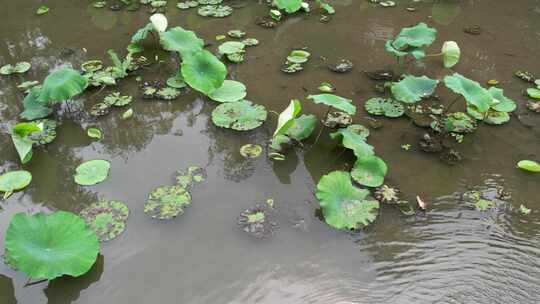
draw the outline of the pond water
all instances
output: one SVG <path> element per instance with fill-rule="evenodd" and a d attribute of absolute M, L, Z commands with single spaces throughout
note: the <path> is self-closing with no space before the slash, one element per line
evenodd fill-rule
<path fill-rule="evenodd" d="M 246 159 L 239 154 L 240 146 L 253 142 L 264 146 L 273 133 L 277 119 L 272 113 L 263 126 L 247 133 L 214 127 L 209 115 L 216 104 L 192 92 L 173 102 L 143 101 L 135 77 L 124 78 L 117 87 L 88 91 L 76 99 L 83 105 L 83 111 L 61 111 L 57 141 L 35 152 L 33 158 L 24 168 L 34 174 L 31 186 L 0 203 L 0 236 L 3 240 L 10 219 L 16 212 L 62 210 L 77 212 L 98 199 L 125 200 L 131 211 L 126 230 L 117 240 L 102 244 L 100 257 L 90 272 L 79 278 L 65 278 L 25 287 L 26 276 L 0 263 L 0 303 L 265 303 L 506 303 L 540 303 L 540 224 L 539 177 L 514 168 L 519 159 L 540 159 L 540 115 L 526 110 L 523 92 L 528 85 L 512 74 L 522 68 L 540 75 L 540 0 L 505 1 L 481 0 L 400 1 L 395 8 L 382 8 L 362 0 L 334 0 L 335 14 L 329 23 L 319 23 L 319 13 L 292 16 L 272 30 L 255 25 L 257 20 L 268 13 L 268 6 L 256 0 L 236 1 L 233 15 L 222 19 L 199 17 L 195 10 L 181 11 L 170 1 L 166 14 L 170 23 L 195 31 L 216 49 L 216 36 L 238 28 L 261 42 L 248 50 L 245 63 L 228 65 L 229 75 L 248 86 L 248 99 L 280 113 L 293 97 L 302 99 L 303 112 L 324 115 L 326 109 L 304 99 L 309 94 L 316 94 L 320 82 L 334 83 L 339 95 L 352 99 L 359 110 L 354 121 L 368 126 L 369 120 L 363 108 L 364 101 L 375 95 L 373 82 L 362 71 L 395 67 L 395 60 L 384 51 L 384 42 L 405 27 L 423 21 L 440 31 L 430 51 L 436 53 L 445 39 L 459 42 L 463 57 L 454 70 L 483 84 L 496 78 L 507 95 L 519 104 L 509 123 L 502 126 L 482 126 L 457 146 L 464 160 L 453 167 L 418 149 L 418 140 L 425 130 L 412 125 L 407 118 L 382 119 L 382 129 L 372 130 L 369 142 L 389 166 L 388 182 L 399 187 L 406 199 L 413 202 L 418 194 L 428 205 L 428 211 L 405 216 L 392 206 L 382 206 L 377 222 L 360 232 L 348 233 L 330 228 L 319 215 L 314 190 L 321 176 L 335 169 L 351 169 L 355 156 L 342 150 L 326 129 L 315 146 L 313 135 L 302 147 L 288 152 L 286 161 L 272 162 L 265 157 Z M 0 10 L 0 65 L 21 61 L 31 61 L 33 68 L 22 76 L 0 77 L 0 164 L 2 171 L 22 167 L 8 133 L 21 112 L 23 97 L 15 86 L 24 80 L 42 80 L 49 72 L 61 66 L 79 67 L 81 63 L 92 58 L 107 61 L 107 48 L 122 53 L 132 34 L 149 21 L 146 9 L 133 12 L 92 8 L 92 1 L 49 1 L 50 12 L 40 17 L 34 14 L 41 0 L 12 1 Z M 144 216 L 143 206 L 149 192 L 158 185 L 172 184 L 174 171 L 192 165 L 202 166 L 207 171 L 207 180 L 192 191 L 193 202 L 182 216 L 166 222 Z M 274 236 L 264 240 L 252 238 L 237 227 L 236 218 L 242 210 L 273 197 L 279 228 Z M 510 201 L 484 213 L 459 200 L 461 193 L 473 187 L 493 188 L 501 186 L 513 195 Z M 133 97 L 134 117 L 128 120 L 120 120 L 121 110 L 96 120 L 83 113 L 116 89 Z M 111 160 L 111 174 L 105 182 L 88 188 L 73 183 L 73 169 L 83 161 L 97 158 Z M 279 70 L 290 49 L 307 46 L 312 55 L 303 72 L 287 76 Z M 137 72 L 143 81 L 164 80 L 175 73 L 176 63 L 160 52 L 163 61 Z M 441 79 L 448 72 L 435 57 L 410 66 L 409 72 Z M 328 70 L 321 56 L 331 62 L 346 58 L 356 65 L 351 73 L 336 74 Z M 85 129 L 94 125 L 103 131 L 104 140 L 94 141 L 87 136 Z M 478 25 L 483 29 L 480 35 L 466 34 L 462 28 Z M 522 203 L 534 210 L 526 218 L 516 211 Z M 453 99 L 447 89 L 440 92 L 442 102 Z M 413 146 L 408 152 L 400 148 L 403 143 Z"/>

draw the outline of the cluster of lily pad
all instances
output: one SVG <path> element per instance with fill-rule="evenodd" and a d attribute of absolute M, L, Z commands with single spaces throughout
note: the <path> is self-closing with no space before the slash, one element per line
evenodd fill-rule
<path fill-rule="evenodd" d="M 285 62 L 281 69 L 281 71 L 285 72 L 290 74 L 298 72 L 303 70 L 303 64 L 304 64 L 308 61 L 311 54 L 305 50 L 303 49 L 297 49 L 299 50 L 294 50 L 290 52 L 290 53 L 287 57 Z"/>

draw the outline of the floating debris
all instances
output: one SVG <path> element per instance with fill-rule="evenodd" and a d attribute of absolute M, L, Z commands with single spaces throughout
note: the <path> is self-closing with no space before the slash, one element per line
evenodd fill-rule
<path fill-rule="evenodd" d="M 394 78 L 394 72 L 391 70 L 374 70 L 370 71 L 364 71 L 367 77 L 371 79 L 371 80 L 380 81 L 392 81 Z"/>
<path fill-rule="evenodd" d="M 341 59 L 341 60 L 334 64 L 329 64 L 328 67 L 330 70 L 336 73 L 345 73 L 350 72 L 354 67 L 354 63 L 353 65 L 352 61 L 345 59 Z"/>
<path fill-rule="evenodd" d="M 328 114 L 323 122 L 323 123 L 326 127 L 333 128 L 340 127 L 338 128 L 346 127 L 352 124 L 352 116 L 344 112 L 338 111 L 332 111 L 328 113 Z"/>
<path fill-rule="evenodd" d="M 519 70 L 514 73 L 514 75 L 517 77 L 527 82 L 535 83 L 536 77 L 531 73 L 527 71 L 523 71 Z"/>
<path fill-rule="evenodd" d="M 463 28 L 463 32 L 468 33 L 466 34 L 476 35 L 480 35 L 482 32 L 482 28 L 478 25 L 474 25 L 472 26 L 467 26 Z"/>

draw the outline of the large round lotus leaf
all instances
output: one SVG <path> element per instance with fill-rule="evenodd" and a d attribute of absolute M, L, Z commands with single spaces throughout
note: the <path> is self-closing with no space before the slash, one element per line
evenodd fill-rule
<path fill-rule="evenodd" d="M 233 102 L 241 100 L 247 95 L 246 86 L 242 83 L 237 81 L 229 80 L 225 80 L 222 86 L 208 95 L 209 98 L 215 101 L 220 102 Z"/>
<path fill-rule="evenodd" d="M 403 28 L 398 35 L 394 40 L 392 44 L 396 49 L 401 50 L 405 49 L 409 47 L 416 47 L 429 46 L 435 41 L 437 30 L 433 28 L 428 27 L 425 23 L 420 23 L 415 26 L 407 28 Z"/>
<path fill-rule="evenodd" d="M 129 216 L 129 210 L 126 204 L 120 201 L 116 201 L 103 201 L 94 203 L 82 210 L 80 215 L 86 222 L 89 227 L 94 230 L 100 242 L 112 240 L 122 233 L 125 229 L 126 222 Z"/>
<path fill-rule="evenodd" d="M 443 63 L 445 68 L 450 68 L 457 64 L 459 62 L 460 56 L 460 49 L 457 43 L 453 41 L 446 41 L 443 45 L 441 51 L 443 55 Z"/>
<path fill-rule="evenodd" d="M 447 115 L 444 122 L 446 130 L 449 132 L 464 133 L 471 133 L 476 129 L 477 125 L 475 120 L 466 114 L 462 112 L 457 112 Z"/>
<path fill-rule="evenodd" d="M 227 72 L 225 65 L 212 54 L 206 50 L 202 50 L 184 59 L 181 68 L 182 75 L 187 83 L 196 90 L 208 95 L 222 86 L 226 76 Z"/>
<path fill-rule="evenodd" d="M 240 101 L 221 104 L 212 111 L 212 120 L 214 124 L 220 127 L 229 128 L 241 131 L 251 130 L 260 126 L 267 118 L 267 110 L 261 105 L 254 105 L 249 101 L 244 100 Z"/>
<path fill-rule="evenodd" d="M 489 92 L 485 89 L 477 82 L 469 79 L 457 73 L 452 74 L 454 75 L 444 77 L 444 82 L 447 87 L 456 93 L 461 95 L 465 98 L 467 102 L 475 106 L 480 112 L 484 113 L 489 109 L 493 102 L 493 98 Z"/>
<path fill-rule="evenodd" d="M 32 179 L 32 176 L 30 172 L 23 170 L 18 170 L 16 171 L 11 171 L 0 175 L 0 192 L 4 192 L 4 199 L 6 199 L 15 191 L 20 190 L 24 188 L 29 185 Z"/>
<path fill-rule="evenodd" d="M 99 243 L 95 232 L 88 228 L 85 222 L 80 216 L 67 212 L 60 211 L 47 215 L 40 213 L 30 216 L 20 213 L 14 215 L 7 230 L 5 240 L 5 250 L 13 267 L 20 270 L 33 279 L 46 279 L 51 280 L 66 274 L 75 277 L 83 275 L 89 270 L 95 262 L 99 251 Z"/>
<path fill-rule="evenodd" d="M 316 196 L 319 201 L 326 223 L 335 228 L 340 229 L 356 229 L 370 224 L 376 219 L 379 206 L 379 202 L 375 200 L 366 200 L 369 194 L 368 190 L 356 188 L 352 185 L 350 173 L 342 171 L 334 171 L 322 177 L 317 186 Z"/>
<path fill-rule="evenodd" d="M 109 174 L 110 164 L 107 160 L 92 160 L 84 163 L 80 165 L 76 168 L 76 174 L 74 177 L 76 183 L 85 186 L 90 185 L 94 185 L 101 182 L 105 180 Z"/>
<path fill-rule="evenodd" d="M 374 148 L 370 145 L 365 142 L 365 141 L 369 135 L 369 130 L 365 127 L 356 123 L 345 128 L 340 129 L 335 132 L 330 134 L 331 138 L 335 139 L 341 136 L 342 138 L 342 145 L 346 148 L 353 150 L 354 153 L 357 158 L 374 155 Z"/>
<path fill-rule="evenodd" d="M 392 84 L 391 89 L 393 96 L 398 100 L 407 103 L 414 103 L 419 101 L 424 98 L 433 94 L 438 83 L 438 80 L 434 80 L 429 78 L 425 76 L 417 77 L 418 76 L 407 75 L 401 81 Z"/>
<path fill-rule="evenodd" d="M 144 206 L 144 213 L 151 217 L 158 219 L 171 219 L 179 215 L 183 214 L 183 208 L 191 203 L 191 197 L 189 193 L 186 189 L 180 186 L 163 186 L 155 189 L 151 192 Z"/>
<path fill-rule="evenodd" d="M 293 123 L 290 128 L 288 128 L 285 134 L 286 136 L 299 142 L 307 138 L 311 135 L 315 128 L 317 121 L 317 116 L 310 114 L 308 115 L 303 115 L 293 120 Z"/>
<path fill-rule="evenodd" d="M 371 155 L 358 158 L 353 167 L 351 174 L 353 179 L 360 184 L 365 186 L 372 187 L 378 187 L 382 185 L 384 181 L 385 176 L 387 172 L 387 166 L 385 162 L 380 158 L 374 155 Z"/>
<path fill-rule="evenodd" d="M 53 142 L 57 135 L 56 130 L 58 124 L 55 120 L 47 119 L 41 119 L 43 120 L 38 120 L 32 121 L 42 127 L 40 131 L 35 131 L 30 133 L 28 137 L 33 143 L 35 145 L 45 145 Z"/>
<path fill-rule="evenodd" d="M 512 100 L 503 95 L 503 90 L 495 87 L 491 87 L 488 91 L 491 95 L 494 100 L 495 104 L 491 106 L 491 108 L 497 111 L 502 112 L 512 112 L 517 108 L 516 103 Z"/>
<path fill-rule="evenodd" d="M 321 103 L 352 115 L 356 114 L 356 107 L 352 104 L 352 100 L 348 99 L 332 94 L 321 94 L 317 95 L 309 95 L 307 98 L 312 100 L 314 103 L 319 104 Z"/>
<path fill-rule="evenodd" d="M 88 84 L 87 79 L 78 72 L 70 68 L 62 68 L 50 74 L 45 78 L 39 98 L 43 102 L 55 101 L 57 102 L 66 100 L 83 92 Z"/>
<path fill-rule="evenodd" d="M 219 53 L 223 55 L 233 54 L 240 53 L 244 52 L 245 44 L 241 42 L 235 41 L 227 41 L 220 45 L 218 48 Z"/>
<path fill-rule="evenodd" d="M 510 120 L 510 118 L 509 114 L 505 112 L 500 112 L 491 110 L 489 111 L 488 111 L 487 115 L 484 120 L 485 123 L 492 125 L 500 125 L 506 123 Z"/>
<path fill-rule="evenodd" d="M 160 42 L 164 49 L 170 51 L 174 51 L 179 52 L 182 57 L 185 58 L 189 56 L 202 50 L 204 43 L 203 39 L 198 38 L 196 34 L 192 31 L 188 31 L 180 27 L 174 27 L 165 32 L 160 35 Z"/>
<path fill-rule="evenodd" d="M 301 6 L 302 6 L 303 0 L 274 0 L 274 4 L 280 9 L 284 10 L 288 13 L 290 14 L 300 10 Z"/>

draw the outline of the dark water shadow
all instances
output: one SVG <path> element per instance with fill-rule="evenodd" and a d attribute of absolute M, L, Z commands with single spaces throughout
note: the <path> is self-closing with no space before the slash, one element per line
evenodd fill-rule
<path fill-rule="evenodd" d="M 0 303 L 5 304 L 16 304 L 17 302 L 16 297 L 15 299 L 15 294 L 12 280 L 6 276 L 0 275 Z"/>

